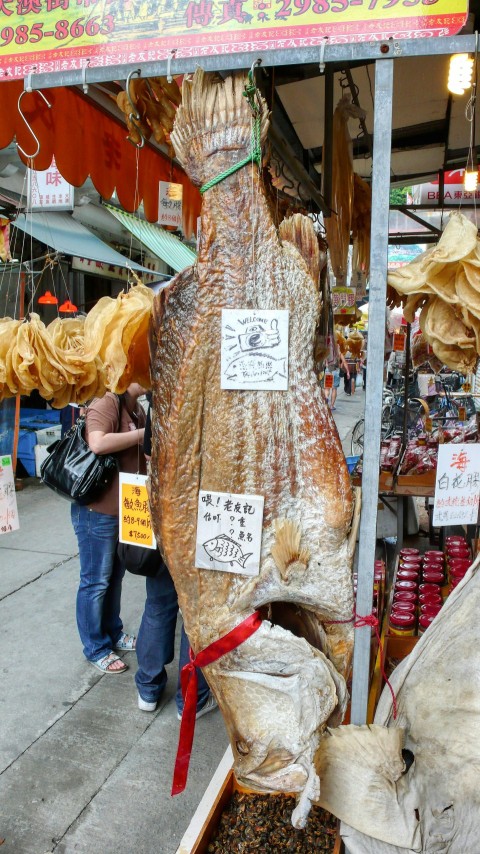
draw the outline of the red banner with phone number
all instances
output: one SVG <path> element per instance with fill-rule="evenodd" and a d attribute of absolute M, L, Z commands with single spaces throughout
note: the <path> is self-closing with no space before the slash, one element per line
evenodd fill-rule
<path fill-rule="evenodd" d="M 456 35 L 467 20 L 468 0 L 178 0 L 174 4 L 152 0 L 0 0 L 0 79 L 19 79 L 30 73 L 51 73 L 83 68 L 160 61 L 172 57 L 218 55 L 319 45 L 327 36 L 331 44 Z"/>

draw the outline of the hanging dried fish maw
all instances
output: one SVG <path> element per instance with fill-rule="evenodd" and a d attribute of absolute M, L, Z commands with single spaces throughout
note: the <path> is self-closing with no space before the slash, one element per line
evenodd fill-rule
<path fill-rule="evenodd" d="M 332 143 L 333 151 L 332 174 L 332 214 L 325 219 L 331 262 L 337 285 L 345 285 L 346 281 L 352 214 L 354 183 L 352 144 L 348 128 L 348 122 L 350 118 L 356 118 L 365 117 L 365 111 L 351 103 L 348 97 L 344 96 L 339 102 L 335 110 L 333 120 L 333 138 Z"/>
<path fill-rule="evenodd" d="M 16 339 L 18 329 L 22 322 L 8 317 L 0 318 L 0 401 L 5 398 L 13 396 L 17 393 L 18 387 L 16 376 L 14 379 L 11 364 L 8 359 L 8 353 Z"/>
<path fill-rule="evenodd" d="M 59 319 L 58 317 L 48 325 L 47 330 L 51 337 L 58 359 L 64 367 L 68 378 L 68 386 L 55 396 L 52 403 L 54 407 L 60 408 L 70 402 L 82 403 L 94 396 L 102 396 L 106 391 L 103 373 L 103 366 L 98 356 L 91 358 L 85 358 L 84 335 L 85 317 Z"/>
<path fill-rule="evenodd" d="M 102 298 L 88 314 L 85 320 L 85 359 L 99 357 L 104 366 L 106 388 L 119 393 L 123 392 L 131 382 L 137 382 L 149 388 L 148 328 L 153 299 L 153 291 L 142 285 L 137 285 L 130 288 L 128 292 L 119 294 L 116 300 L 106 297 Z"/>
<path fill-rule="evenodd" d="M 282 241 L 286 241 L 296 246 L 303 258 L 313 281 L 319 284 L 319 280 L 321 268 L 321 256 L 318 238 L 314 229 L 313 222 L 307 217 L 300 214 L 296 214 L 283 220 L 279 227 L 279 236 Z"/>
<path fill-rule="evenodd" d="M 347 700 L 345 680 L 349 672 L 353 640 L 350 530 L 353 504 L 350 482 L 336 427 L 314 373 L 313 349 L 320 304 L 318 289 L 296 247 L 277 236 L 256 165 L 248 163 L 209 188 L 204 194 L 199 251 L 195 268 L 181 273 L 155 301 L 152 337 L 153 436 L 152 449 L 152 516 L 155 532 L 176 586 L 187 633 L 197 653 L 261 608 L 262 624 L 245 642 L 204 669 L 223 713 L 234 753 L 236 774 L 245 783 L 267 791 L 295 791 L 300 799 L 293 819 L 298 827 L 305 821 L 311 799 L 319 793 L 313 758 L 325 725 L 341 721 Z M 171 137 L 177 156 L 195 185 L 204 185 L 252 154 L 252 113 L 244 92 L 246 81 L 241 73 L 222 80 L 197 69 L 192 82 L 184 82 L 183 97 Z M 222 390 L 220 384 L 221 309 L 287 310 L 289 314 L 289 372 L 288 391 Z M 263 527 L 258 577 L 195 567 L 198 490 L 264 496 Z M 261 140 L 267 135 L 268 118 L 265 102 L 255 95 Z"/>

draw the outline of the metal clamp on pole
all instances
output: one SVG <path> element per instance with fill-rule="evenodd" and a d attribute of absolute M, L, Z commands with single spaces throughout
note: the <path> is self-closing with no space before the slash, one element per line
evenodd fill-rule
<path fill-rule="evenodd" d="M 171 65 L 173 58 L 174 60 L 177 52 L 177 49 L 173 49 L 167 59 L 167 70 L 166 74 L 167 80 L 168 83 L 172 83 L 173 78 L 171 72 Z"/>
<path fill-rule="evenodd" d="M 88 93 L 89 85 L 87 82 L 86 77 L 87 70 L 90 64 L 90 59 L 87 59 L 86 63 L 85 64 L 82 68 L 82 85 L 83 91 L 86 95 Z"/>
<path fill-rule="evenodd" d="M 325 50 L 328 40 L 328 36 L 325 36 L 320 44 L 319 67 L 319 71 L 321 75 L 325 72 L 325 62 L 324 58 L 325 54 Z"/>

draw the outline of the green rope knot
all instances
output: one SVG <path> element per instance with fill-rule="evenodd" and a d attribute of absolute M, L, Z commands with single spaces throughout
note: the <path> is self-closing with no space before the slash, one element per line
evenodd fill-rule
<path fill-rule="evenodd" d="M 253 122 L 251 144 L 251 153 L 246 157 L 223 172 L 206 182 L 199 190 L 202 195 L 208 190 L 251 162 L 256 163 L 259 168 L 261 168 L 262 159 L 261 142 L 261 117 L 259 108 L 256 102 L 256 95 L 257 91 L 251 70 L 248 75 L 249 82 L 246 86 L 243 94 L 248 100 L 253 116 Z"/>

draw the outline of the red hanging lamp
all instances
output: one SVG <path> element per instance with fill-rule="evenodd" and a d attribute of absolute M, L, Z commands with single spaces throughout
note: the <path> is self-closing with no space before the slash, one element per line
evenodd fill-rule
<path fill-rule="evenodd" d="M 77 306 L 67 299 L 59 306 L 59 312 L 66 313 L 76 313 L 78 310 Z"/>
<path fill-rule="evenodd" d="M 58 298 L 52 294 L 48 289 L 43 295 L 38 298 L 38 303 L 42 305 L 58 305 Z"/>

